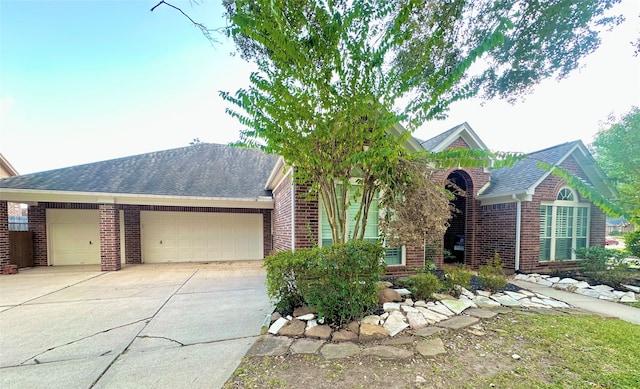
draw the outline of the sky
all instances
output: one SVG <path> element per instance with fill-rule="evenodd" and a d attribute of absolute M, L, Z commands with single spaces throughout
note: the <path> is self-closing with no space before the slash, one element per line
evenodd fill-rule
<path fill-rule="evenodd" d="M 158 0 L 0 0 L 0 151 L 21 174 L 29 173 L 155 151 L 187 146 L 194 138 L 213 143 L 228 143 L 238 140 L 240 124 L 224 112 L 228 104 L 219 97 L 219 90 L 232 92 L 249 85 L 249 74 L 255 67 L 232 55 L 234 45 L 221 34 L 213 34 L 220 42 L 213 45 L 180 13 L 164 5 L 150 12 Z M 584 66 L 563 81 L 548 80 L 540 83 L 526 100 L 512 105 L 503 101 L 466 100 L 453 105 L 446 120 L 426 123 L 415 131 L 416 138 L 427 139 L 466 121 L 491 150 L 528 152 L 579 139 L 588 145 L 609 114 L 621 116 L 640 103 L 640 57 L 634 57 L 631 42 L 640 37 L 640 0 L 623 0 L 613 11 L 624 14 L 627 20 L 612 31 L 604 33 L 602 46 L 583 60 Z M 224 26 L 223 11 L 220 0 L 192 4 L 187 0 L 176 0 L 171 3 L 179 6 L 194 19 L 214 29 Z"/>

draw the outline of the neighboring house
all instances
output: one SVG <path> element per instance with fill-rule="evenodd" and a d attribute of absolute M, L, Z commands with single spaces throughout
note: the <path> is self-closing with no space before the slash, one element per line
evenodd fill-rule
<path fill-rule="evenodd" d="M 26 219 L 27 216 L 26 205 L 20 204 L 21 203 L 10 202 L 8 205 L 8 215 L 11 219 L 10 229 L 23 230 L 26 225 L 23 223 Z M 14 168 L 4 156 L 0 152 L 0 178 L 3 178 L 17 176 L 19 175 L 18 171 Z"/>
<path fill-rule="evenodd" d="M 619 233 L 621 234 L 634 231 L 634 226 L 630 223 L 623 217 L 616 218 L 607 218 L 606 223 L 607 234 L 610 235 L 613 233 Z"/>
<path fill-rule="evenodd" d="M 286 166 L 283 159 L 257 151 L 220 145 L 200 144 L 195 146 L 146 154 L 0 180 L 0 208 L 8 201 L 30 201 L 29 224 L 36 243 L 35 260 L 37 265 L 100 263 L 103 270 L 119 270 L 122 263 L 138 263 L 262 259 L 271 252 L 329 244 L 331 236 L 319 202 L 307 196 L 309 187 L 295 182 L 293 169 Z M 528 271 L 541 270 L 554 261 L 575 259 L 573 250 L 580 247 L 604 245 L 605 215 L 557 177 L 538 167 L 538 161 L 559 165 L 591 183 L 606 196 L 614 195 L 605 183 L 603 174 L 583 144 L 577 140 L 533 153 L 512 167 L 494 170 L 457 168 L 437 171 L 437 178 L 444 185 L 451 179 L 468 194 L 453 201 L 461 212 L 454 216 L 439 248 L 405 247 L 388 249 L 386 259 L 390 274 L 408 274 L 425 265 L 425 253 L 440 266 L 447 262 L 459 262 L 475 268 L 498 252 L 508 268 Z M 408 139 L 405 145 L 410 151 L 439 151 L 451 148 L 488 149 L 472 129 L 465 123 L 428 140 Z M 365 238 L 377 239 L 377 204 L 373 204 Z M 0 241 L 0 262 L 4 256 Z M 443 257 L 442 249 L 452 254 Z"/>

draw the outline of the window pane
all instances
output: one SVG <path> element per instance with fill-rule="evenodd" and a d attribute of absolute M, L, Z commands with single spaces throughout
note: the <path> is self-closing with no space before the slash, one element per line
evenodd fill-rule
<path fill-rule="evenodd" d="M 539 261 L 547 261 L 551 259 L 551 244 L 552 222 L 552 206 L 546 206 L 542 205 L 540 209 L 540 233 L 539 256 Z"/>
<path fill-rule="evenodd" d="M 539 256 L 539 260 L 542 261 L 549 261 L 551 258 L 551 238 L 544 238 L 540 240 Z"/>
<path fill-rule="evenodd" d="M 555 253 L 554 260 L 570 260 L 572 257 L 572 246 L 573 238 L 557 238 L 555 244 Z"/>
<path fill-rule="evenodd" d="M 386 250 L 385 257 L 385 261 L 387 265 L 400 265 L 402 264 L 402 260 L 401 255 L 402 255 L 402 251 L 400 247 L 395 247 L 397 248 L 387 248 Z"/>

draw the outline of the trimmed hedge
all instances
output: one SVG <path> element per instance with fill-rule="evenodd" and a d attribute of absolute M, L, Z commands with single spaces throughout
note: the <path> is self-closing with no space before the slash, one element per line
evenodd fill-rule
<path fill-rule="evenodd" d="M 376 282 L 380 280 L 385 271 L 384 254 L 385 250 L 380 244 L 360 241 L 351 242 L 318 248 L 302 249 L 295 252 L 280 252 L 269 257 L 264 261 L 267 272 L 267 293 L 276 303 L 278 310 L 287 311 L 305 303 L 316 308 L 319 317 L 324 317 L 327 321 L 338 325 L 358 319 L 375 310 L 377 301 L 376 295 L 377 289 Z"/>

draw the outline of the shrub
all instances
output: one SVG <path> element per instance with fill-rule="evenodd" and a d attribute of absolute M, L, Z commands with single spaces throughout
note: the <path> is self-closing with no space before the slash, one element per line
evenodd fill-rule
<path fill-rule="evenodd" d="M 414 276 L 409 279 L 409 288 L 412 294 L 415 299 L 424 300 L 429 299 L 433 293 L 438 292 L 442 287 L 439 280 L 435 274 L 429 273 L 422 273 Z"/>
<path fill-rule="evenodd" d="M 296 277 L 303 272 L 306 255 L 309 249 L 303 249 L 294 253 L 290 251 L 282 251 L 267 257 L 264 262 L 264 266 L 266 270 L 266 284 L 268 296 L 276 302 L 276 309 L 280 312 L 285 312 L 292 311 L 296 306 L 300 306 L 304 301 L 303 297 L 298 288 Z"/>
<path fill-rule="evenodd" d="M 463 267 L 457 267 L 444 270 L 444 273 L 442 281 L 444 289 L 456 297 L 459 297 L 461 293 L 460 287 L 468 288 L 473 274 L 467 269 Z"/>
<path fill-rule="evenodd" d="M 605 284 L 610 286 L 616 288 L 622 283 L 628 283 L 633 279 L 633 275 L 629 270 L 626 264 L 620 262 L 625 253 L 616 250 L 612 250 L 601 247 L 584 248 L 576 249 L 576 257 L 583 259 L 580 263 L 582 269 L 582 273 L 590 279 L 592 283 Z"/>
<path fill-rule="evenodd" d="M 384 257 L 385 250 L 380 244 L 357 241 L 352 241 L 345 244 L 339 244 L 309 250 L 311 255 L 305 258 L 307 262 L 303 273 L 296 278 L 298 287 L 306 303 L 316 308 L 319 317 L 324 317 L 327 321 L 340 325 L 362 317 L 371 312 L 377 307 L 377 284 L 385 270 Z"/>
<path fill-rule="evenodd" d="M 482 287 L 491 291 L 497 291 L 503 289 L 507 283 L 506 277 L 503 272 L 503 265 L 499 254 L 496 252 L 493 258 L 487 260 L 487 264 L 479 267 L 478 274 L 481 281 Z"/>
<path fill-rule="evenodd" d="M 625 240 L 626 249 L 630 255 L 636 257 L 640 258 L 640 230 L 628 233 L 624 236 Z"/>

